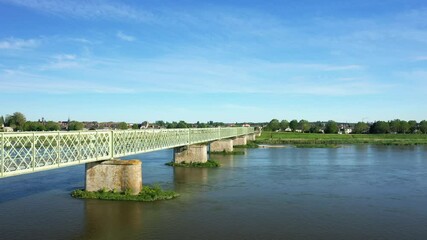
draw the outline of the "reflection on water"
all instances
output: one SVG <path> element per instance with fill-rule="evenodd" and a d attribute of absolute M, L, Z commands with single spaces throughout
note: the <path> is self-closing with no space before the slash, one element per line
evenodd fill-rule
<path fill-rule="evenodd" d="M 144 216 L 143 211 L 143 205 L 135 202 L 116 202 L 112 203 L 108 201 L 86 200 L 88 201 L 84 201 L 84 211 L 85 215 L 84 222 L 84 231 L 81 237 L 87 239 L 124 239 L 143 228 L 143 220 Z"/>
<path fill-rule="evenodd" d="M 211 155 L 223 165 L 215 169 L 193 168 L 174 168 L 163 165 L 173 156 L 170 150 L 132 156 L 142 160 L 144 184 L 159 183 L 163 188 L 176 190 L 181 196 L 174 200 L 150 203 L 85 200 L 72 199 L 69 195 L 70 191 L 84 186 L 84 166 L 77 166 L 13 178 L 0 179 L 0 230 L 3 239 L 220 239 L 424 239 L 427 234 L 427 146 L 398 146 L 348 145 L 338 149 L 288 148 L 247 149 L 245 155 Z"/>

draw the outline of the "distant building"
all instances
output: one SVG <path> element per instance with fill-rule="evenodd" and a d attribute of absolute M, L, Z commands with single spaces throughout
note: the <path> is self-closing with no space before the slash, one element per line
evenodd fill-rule
<path fill-rule="evenodd" d="M 250 127 L 250 124 L 243 124 L 242 127 Z"/>
<path fill-rule="evenodd" d="M 13 132 L 14 131 L 13 128 L 9 127 L 3 127 L 3 131 L 6 132 Z"/>

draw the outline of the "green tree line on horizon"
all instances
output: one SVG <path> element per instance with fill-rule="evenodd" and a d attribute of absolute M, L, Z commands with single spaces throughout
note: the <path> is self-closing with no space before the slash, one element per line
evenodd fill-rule
<path fill-rule="evenodd" d="M 427 133 L 427 121 L 425 120 L 418 122 L 414 120 L 407 121 L 398 119 L 388 121 L 378 121 L 371 123 L 359 122 L 355 124 L 352 124 L 352 133 L 357 134 L 378 134 L 397 133 L 402 134 Z M 338 133 L 340 130 L 340 124 L 332 120 L 325 123 L 320 121 L 311 123 L 303 119 L 299 121 L 295 119 L 290 121 L 284 120 L 280 121 L 277 119 L 273 119 L 262 129 L 266 131 L 290 131 L 294 132 L 299 131 L 303 133 L 318 133 L 323 131 L 324 133 L 329 134 Z M 342 124 L 346 126 L 351 124 Z"/>

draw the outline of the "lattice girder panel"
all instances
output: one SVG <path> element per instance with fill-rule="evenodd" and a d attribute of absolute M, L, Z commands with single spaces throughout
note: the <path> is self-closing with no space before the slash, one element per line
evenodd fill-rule
<path fill-rule="evenodd" d="M 59 144 L 58 143 L 59 135 L 57 134 L 48 134 L 44 135 L 36 135 L 34 136 L 35 140 L 35 166 L 38 167 L 42 167 L 57 164 L 59 160 L 59 156 L 60 152 L 58 148 Z"/>
<path fill-rule="evenodd" d="M 33 134 L 10 134 L 3 137 L 4 141 L 3 141 L 2 145 L 4 145 L 2 153 L 2 169 L 5 174 L 17 171 L 24 170 L 28 170 L 32 168 L 32 160 L 34 155 L 33 150 Z"/>

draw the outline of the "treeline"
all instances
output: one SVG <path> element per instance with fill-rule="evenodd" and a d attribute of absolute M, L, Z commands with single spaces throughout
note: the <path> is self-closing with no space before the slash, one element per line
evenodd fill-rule
<path fill-rule="evenodd" d="M 359 122 L 355 124 L 339 123 L 331 120 L 327 122 L 309 122 L 306 120 L 294 120 L 290 121 L 284 120 L 280 121 L 277 119 L 272 119 L 264 128 L 265 131 L 287 131 L 307 133 L 319 133 L 319 132 L 332 134 L 341 132 L 344 133 L 367 134 L 367 133 L 374 134 L 400 133 L 402 134 L 427 133 L 427 121 L 424 120 L 418 123 L 416 120 L 407 121 L 397 119 L 390 121 L 378 121 L 371 123 Z"/>
<path fill-rule="evenodd" d="M 1 130 L 1 126 L 9 127 L 16 131 L 51 131 L 66 130 L 70 131 L 87 129 L 92 130 L 103 129 L 107 128 L 125 130 L 130 128 L 134 129 L 147 128 L 197 128 L 220 127 L 226 126 L 226 124 L 222 122 L 209 121 L 205 123 L 198 122 L 196 123 L 188 123 L 184 121 L 179 121 L 167 122 L 160 120 L 152 124 L 145 122 L 138 124 L 129 124 L 125 122 L 114 123 L 112 122 L 105 123 L 89 122 L 70 121 L 59 123 L 61 122 L 48 121 L 44 121 L 44 119 L 37 121 L 27 121 L 25 115 L 19 112 L 16 112 L 10 115 L 6 115 L 6 117 L 0 116 L 0 132 Z"/>

